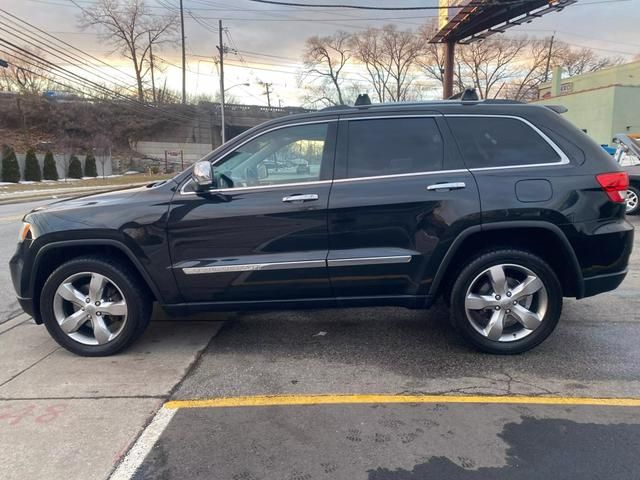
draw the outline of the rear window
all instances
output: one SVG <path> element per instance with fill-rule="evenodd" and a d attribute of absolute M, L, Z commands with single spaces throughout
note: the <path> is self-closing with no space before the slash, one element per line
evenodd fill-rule
<path fill-rule="evenodd" d="M 525 123 L 517 119 L 509 118 L 485 117 L 448 117 L 447 120 L 456 138 L 468 168 L 480 168 L 514 166 L 532 164 L 556 163 L 561 160 L 559 155 L 541 135 Z"/>
<path fill-rule="evenodd" d="M 349 128 L 347 177 L 351 178 L 425 172 L 442 169 L 443 153 L 443 140 L 435 120 L 428 117 L 423 118 L 398 118 L 363 120 L 355 120 L 349 121 Z"/>

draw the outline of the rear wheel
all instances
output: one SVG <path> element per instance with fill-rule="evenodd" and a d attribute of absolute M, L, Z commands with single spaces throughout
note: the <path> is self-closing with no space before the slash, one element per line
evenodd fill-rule
<path fill-rule="evenodd" d="M 626 215 L 636 215 L 640 213 L 640 190 L 633 186 L 629 186 L 627 191 L 626 204 Z"/>
<path fill-rule="evenodd" d="M 126 347 L 142 334 L 148 325 L 151 311 L 151 302 L 145 290 L 140 284 L 137 274 L 128 267 L 117 262 L 93 257 L 81 257 L 70 261 L 62 265 L 51 274 L 43 287 L 40 300 L 42 317 L 47 330 L 60 345 L 74 353 L 85 356 L 105 356 L 114 354 Z"/>
<path fill-rule="evenodd" d="M 562 289 L 557 277 L 549 265 L 539 257 L 524 251 L 505 249 L 483 254 L 477 257 L 461 271 L 452 289 L 451 300 L 451 311 L 453 323 L 467 340 L 477 348 L 488 353 L 503 354 L 522 353 L 536 346 L 549 336 L 558 323 L 562 307 Z"/>

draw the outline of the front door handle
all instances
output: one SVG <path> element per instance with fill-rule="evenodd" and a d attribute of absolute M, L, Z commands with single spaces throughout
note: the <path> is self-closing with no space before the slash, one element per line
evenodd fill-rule
<path fill-rule="evenodd" d="M 297 194 L 295 195 L 287 196 L 282 199 L 283 202 L 290 203 L 298 202 L 315 201 L 319 199 L 319 196 L 316 194 Z"/>
<path fill-rule="evenodd" d="M 454 190 L 467 188 L 465 182 L 451 182 L 449 183 L 441 183 L 429 185 L 426 189 L 429 191 Z"/>

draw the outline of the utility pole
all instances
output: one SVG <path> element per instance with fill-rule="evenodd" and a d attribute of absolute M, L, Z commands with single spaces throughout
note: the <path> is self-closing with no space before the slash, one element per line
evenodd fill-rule
<path fill-rule="evenodd" d="M 553 49 L 554 40 L 555 36 L 555 31 L 551 37 L 546 65 L 544 83 L 548 82 L 549 73 L 550 69 L 550 65 Z"/>
<path fill-rule="evenodd" d="M 158 103 L 157 102 L 154 73 L 154 64 L 152 46 L 151 37 L 151 33 L 150 31 L 148 32 L 149 38 L 149 48 L 150 64 L 151 76 L 152 90 L 153 94 L 152 96 L 154 104 Z"/>
<path fill-rule="evenodd" d="M 456 45 L 455 42 L 447 42 L 445 45 L 445 57 L 443 77 L 443 97 L 445 100 L 450 98 L 453 94 L 454 71 L 455 65 L 455 49 Z"/>
<path fill-rule="evenodd" d="M 219 20 L 219 44 L 217 47 L 219 52 L 220 74 L 220 90 L 221 120 L 221 140 L 223 145 L 226 141 L 225 116 L 225 99 L 224 76 L 224 58 L 225 48 L 223 42 L 223 29 L 222 20 Z"/>
<path fill-rule="evenodd" d="M 186 66 L 185 43 L 184 18 L 183 13 L 183 0 L 180 0 L 179 6 L 180 8 L 181 35 L 182 45 L 182 104 L 186 104 Z"/>
<path fill-rule="evenodd" d="M 262 82 L 262 84 L 265 88 L 265 94 L 267 97 L 268 107 L 271 108 L 271 106 L 270 95 L 272 91 L 269 89 L 272 87 L 273 83 Z"/>

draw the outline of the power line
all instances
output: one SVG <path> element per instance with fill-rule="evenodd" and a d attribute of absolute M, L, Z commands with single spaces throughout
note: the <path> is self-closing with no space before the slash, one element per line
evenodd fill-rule
<path fill-rule="evenodd" d="M 18 67 L 23 71 L 42 78 L 48 81 L 64 88 L 78 93 L 81 98 L 88 98 L 99 101 L 107 101 L 114 102 L 114 100 L 89 93 L 84 90 L 51 78 L 41 73 L 29 69 L 22 66 Z M 154 117 L 158 117 L 158 112 L 153 109 L 141 109 L 125 101 L 118 101 L 117 103 L 124 108 L 128 109 L 133 112 Z M 0 52 L 26 63 L 37 68 L 42 68 L 42 67 L 17 56 L 0 48 Z M 172 118 L 166 115 L 160 117 L 166 121 L 179 124 L 184 125 L 185 119 L 181 118 Z M 209 129 L 198 124 L 193 128 L 204 129 Z M 194 118 L 185 117 L 189 121 L 193 121 Z M 69 80 L 66 77 L 62 76 L 65 80 Z"/>
<path fill-rule="evenodd" d="M 105 73 L 98 71 L 96 73 L 88 68 L 93 69 L 92 65 L 87 65 L 83 60 L 73 55 L 69 55 L 66 51 L 53 47 L 46 43 L 31 35 L 29 30 L 22 32 L 0 20 L 0 30 L 8 33 L 12 36 L 62 61 L 67 63 L 76 68 L 88 74 L 101 79 Z M 122 88 L 129 90 L 134 87 L 122 83 L 118 80 L 114 79 L 113 83 Z M 45 38 L 41 36 L 39 38 Z M 74 61 L 80 63 L 74 63 Z M 3 28 L 3 26 L 8 28 Z"/>
<path fill-rule="evenodd" d="M 35 30 L 44 35 L 45 35 L 56 42 L 65 46 L 111 69 L 119 73 L 119 74 L 127 76 L 135 80 L 135 77 L 122 71 L 98 58 L 81 50 L 70 44 L 58 38 L 30 23 L 10 13 L 5 10 L 0 8 L 0 11 L 17 21 L 25 25 L 30 28 Z"/>
<path fill-rule="evenodd" d="M 15 52 L 19 52 L 22 57 L 13 54 L 14 58 L 21 59 L 31 65 L 46 69 L 49 73 L 60 76 L 66 80 L 74 82 L 81 85 L 85 88 L 105 94 L 135 106 L 145 108 L 155 112 L 160 112 L 173 117 L 182 121 L 192 121 L 194 117 L 190 117 L 183 115 L 165 111 L 157 107 L 152 107 L 148 105 L 121 94 L 93 81 L 85 79 L 81 76 L 62 67 L 7 40 L 0 38 L 0 43 L 3 43 Z M 34 65 L 34 62 L 25 59 L 34 59 L 38 63 Z"/>
<path fill-rule="evenodd" d="M 350 9 L 365 10 L 388 11 L 409 11 L 432 10 L 438 10 L 449 9 L 449 6 L 432 6 L 410 7 L 385 7 L 362 5 L 340 4 L 309 4 L 293 2 L 288 2 L 272 0 L 247 0 L 256 3 L 286 6 L 310 8 L 331 8 Z M 524 3 L 528 0 L 515 0 L 507 2 L 471 2 L 463 6 L 480 6 L 503 5 L 511 5 Z"/>

